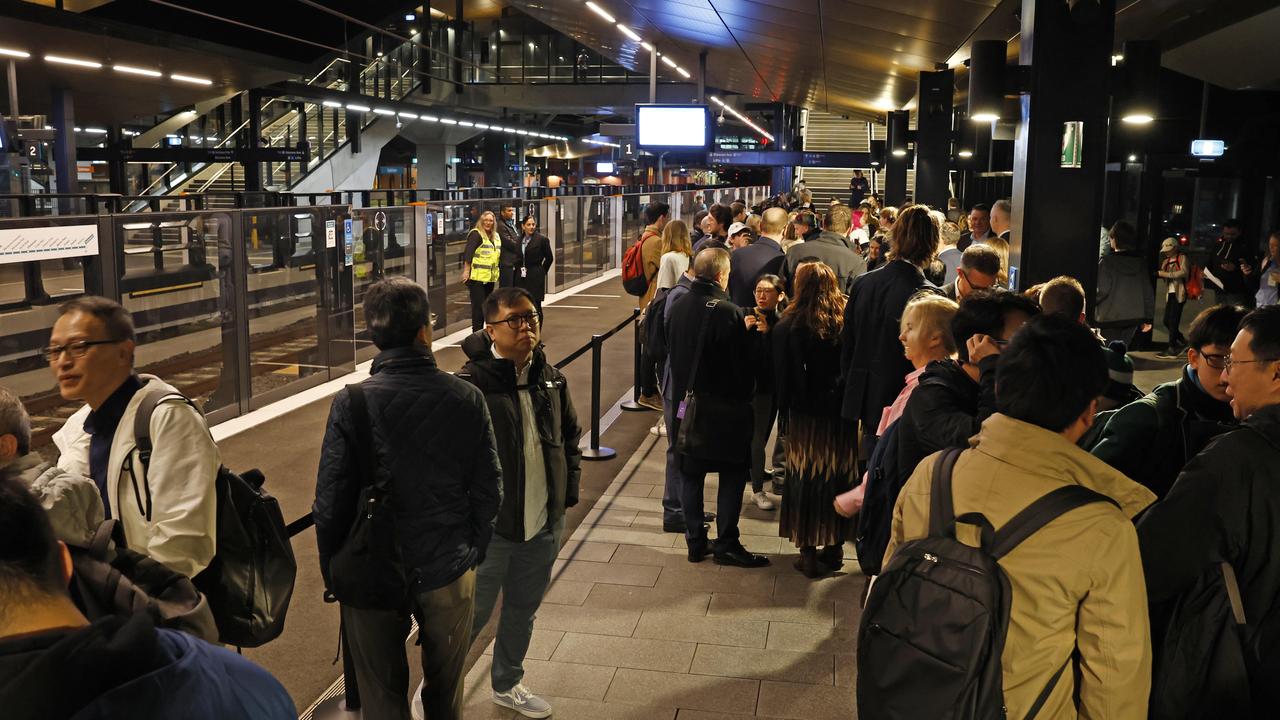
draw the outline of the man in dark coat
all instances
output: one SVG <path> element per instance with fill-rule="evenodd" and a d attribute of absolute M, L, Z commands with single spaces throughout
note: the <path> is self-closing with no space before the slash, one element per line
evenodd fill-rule
<path fill-rule="evenodd" d="M 1149 394 L 1119 409 L 1106 422 L 1090 452 L 1116 469 L 1145 486 L 1159 497 L 1166 495 L 1184 466 L 1214 438 L 1235 425 L 1223 371 L 1230 347 L 1246 311 L 1238 306 L 1218 305 L 1201 312 L 1191 324 L 1186 366 L 1179 380 L 1159 385 Z"/>
<path fill-rule="evenodd" d="M 476 611 L 471 634 L 473 641 L 488 621 L 501 589 L 504 601 L 497 631 L 491 674 L 494 703 L 536 718 L 551 714 L 551 705 L 522 686 L 523 664 L 530 640 L 535 616 L 551 577 L 552 567 L 559 551 L 565 511 L 578 503 L 581 452 L 578 446 L 581 433 L 564 375 L 548 363 L 540 345 L 538 315 L 531 297 L 522 288 L 499 288 L 485 299 L 486 328 L 464 340 L 463 346 L 469 360 L 458 375 L 482 390 L 492 419 L 503 475 L 503 499 L 493 539 L 476 576 Z"/>
<path fill-rule="evenodd" d="M 969 232 L 963 233 L 957 244 L 957 249 L 963 252 L 974 243 L 980 243 L 996 235 L 992 231 L 990 224 L 990 217 L 991 209 L 989 205 L 982 203 L 977 203 L 971 209 L 968 216 Z"/>
<path fill-rule="evenodd" d="M 500 239 L 499 276 L 499 287 L 509 287 L 513 285 L 517 273 L 516 269 L 520 262 L 520 231 L 516 226 L 516 209 L 514 205 L 507 205 L 502 208 L 495 227 Z"/>
<path fill-rule="evenodd" d="M 109 615 L 90 623 L 76 606 L 67 590 L 72 577 L 72 560 L 66 546 L 57 540 L 44 509 L 20 479 L 0 472 L 0 624 L 0 705 L 6 717 L 60 720 L 64 718 L 189 718 L 193 720 L 282 720 L 298 717 L 288 693 L 269 673 L 234 652 L 179 631 L 155 628 L 151 615 L 143 611 L 128 617 Z M 0 443 L 15 441 L 13 433 L 3 434 Z"/>
<path fill-rule="evenodd" d="M 749 454 L 753 428 L 752 397 L 755 377 L 749 360 L 751 348 L 742 312 L 725 293 L 730 269 L 729 253 L 719 248 L 708 248 L 695 255 L 693 266 L 696 277 L 689 290 L 672 304 L 666 323 L 666 341 L 671 394 L 678 404 L 677 421 L 668 440 L 677 446 L 690 402 L 685 391 L 696 390 L 700 428 L 708 430 L 694 446 L 679 449 L 682 485 L 681 504 L 685 517 L 689 561 L 700 562 L 710 549 L 717 564 L 757 567 L 769 564 L 767 558 L 747 552 L 739 540 L 738 521 L 749 472 Z M 717 540 L 709 547 L 702 514 L 704 481 L 709 472 L 719 473 L 717 504 Z"/>
<path fill-rule="evenodd" d="M 851 210 L 847 206 L 837 205 L 832 208 L 827 217 L 827 226 L 825 230 L 812 232 L 805 236 L 804 242 L 795 244 L 788 248 L 780 273 L 789 290 L 792 279 L 799 264 L 806 261 L 820 261 L 831 267 L 836 274 L 842 291 L 848 292 L 854 280 L 866 271 L 866 261 L 854 250 L 851 242 L 846 237 L 852 222 Z M 801 227 L 797 217 L 797 230 Z"/>
<path fill-rule="evenodd" d="M 1276 554 L 1276 528 L 1280 526 L 1280 305 L 1252 311 L 1243 321 L 1231 348 L 1223 376 L 1235 416 L 1243 426 L 1218 436 L 1184 468 L 1166 497 L 1151 507 L 1139 521 L 1137 527 L 1149 600 L 1155 608 L 1179 598 L 1206 576 L 1220 573 L 1219 562 L 1229 562 L 1237 578 L 1246 625 L 1241 631 L 1255 717 L 1269 717 L 1280 704 L 1280 640 L 1275 609 L 1280 598 L 1280 554 Z M 1159 637 L 1158 617 L 1153 617 L 1153 639 Z M 1190 663 L 1210 664 L 1210 658 L 1188 658 Z"/>
<path fill-rule="evenodd" d="M 331 587 L 329 560 L 345 543 L 358 510 L 362 481 L 361 457 L 372 449 L 375 477 L 388 480 L 396 545 L 408 584 L 408 608 L 387 611 L 341 606 L 346 648 L 351 653 L 366 714 L 372 717 L 408 717 L 408 670 L 404 648 L 411 610 L 417 615 L 426 686 L 422 694 L 427 716 L 433 718 L 461 718 L 463 672 L 473 620 L 476 566 L 484 559 L 502 498 L 502 477 L 490 416 L 482 393 L 475 386 L 439 370 L 432 354 L 430 312 L 425 289 L 404 277 L 394 277 L 372 284 L 365 295 L 364 314 L 371 337 L 380 351 L 373 361 L 370 378 L 361 382 L 368 418 L 353 418 L 350 392 L 344 388 L 334 397 L 323 441 L 313 511 L 321 571 L 327 588 Z M 359 448 L 358 423 L 367 425 L 373 448 Z"/>
<path fill-rule="evenodd" d="M 732 252 L 729 282 L 729 293 L 735 305 L 744 308 L 754 307 L 754 290 L 759 277 L 765 274 L 778 274 L 785 257 L 779 241 L 787 223 L 787 213 L 780 208 L 771 208 L 765 211 L 761 219 L 760 236 L 753 243 Z"/>
<path fill-rule="evenodd" d="M 1216 242 L 1213 256 L 1206 265 L 1206 282 L 1215 289 L 1215 301 L 1220 304 L 1234 304 L 1249 308 L 1254 307 L 1255 299 L 1246 270 L 1251 274 L 1256 264 L 1256 256 L 1250 247 L 1250 243 L 1242 238 L 1242 225 L 1237 219 L 1231 219 L 1223 224 L 1221 237 Z"/>
<path fill-rule="evenodd" d="M 869 456 L 874 444 L 874 433 L 884 408 L 890 405 L 904 386 L 906 375 L 915 369 L 905 357 L 899 340 L 900 319 L 909 299 L 922 289 L 937 289 L 924 278 L 922 268 L 935 257 L 939 241 L 939 230 L 925 206 L 914 206 L 904 211 L 897 221 L 894 232 L 896 241 L 888 263 L 881 268 L 861 276 L 853 283 L 845 311 L 841 342 L 842 351 L 841 368 L 844 378 L 843 416 L 847 419 L 861 422 L 863 438 L 860 455 L 864 461 Z"/>

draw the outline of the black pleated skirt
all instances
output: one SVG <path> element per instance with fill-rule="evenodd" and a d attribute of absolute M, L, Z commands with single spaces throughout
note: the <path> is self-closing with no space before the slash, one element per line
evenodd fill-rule
<path fill-rule="evenodd" d="M 856 518 L 844 519 L 832 508 L 835 496 L 851 489 L 856 478 L 857 440 L 857 424 L 838 418 L 814 416 L 792 410 L 788 416 L 786 451 L 786 483 L 782 499 L 779 533 L 798 547 L 837 545 L 856 538 Z"/>

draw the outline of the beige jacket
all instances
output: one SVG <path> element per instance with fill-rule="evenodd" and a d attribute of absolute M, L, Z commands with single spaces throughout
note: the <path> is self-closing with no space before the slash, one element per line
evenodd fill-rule
<path fill-rule="evenodd" d="M 1146 591 L 1133 517 L 1156 499 L 1152 493 L 1059 435 L 998 413 L 987 419 L 957 463 L 953 475 L 954 513 L 981 512 L 997 530 L 1037 498 L 1067 483 L 1080 484 L 1118 501 L 1120 508 L 1100 502 L 1072 510 L 1043 527 L 1000 561 L 1012 587 L 1011 618 L 1002 659 L 1004 693 L 1010 719 L 1024 717 L 1035 698 L 1071 654 L 1078 651 L 1072 671 L 1063 674 L 1038 717 L 1047 718 L 1141 719 L 1147 716 L 1152 664 Z M 885 564 L 900 544 L 927 535 L 932 474 L 938 453 L 923 460 L 904 487 L 895 506 L 890 542 L 885 553 Z M 958 524 L 958 539 L 977 547 L 977 528 Z M 1072 706 L 1077 692 L 1080 705 Z"/>
<path fill-rule="evenodd" d="M 111 504 L 112 516 L 120 520 L 128 547 L 144 554 L 191 578 L 210 564 L 216 549 L 216 509 L 215 482 L 221 459 L 202 415 L 182 401 L 169 399 L 156 406 L 150 425 L 153 448 L 148 474 L 144 477 L 136 446 L 133 427 L 137 411 L 145 393 L 157 385 L 173 393 L 179 392 L 153 376 L 141 375 L 145 385 L 130 400 L 113 437 L 107 469 L 107 495 Z M 52 437 L 61 454 L 57 465 L 68 473 L 88 477 L 90 436 L 83 427 L 90 408 L 84 405 Z M 150 521 L 144 514 L 145 490 L 149 483 L 152 509 Z M 134 476 L 122 471 L 129 457 L 136 472 L 136 495 Z"/>
<path fill-rule="evenodd" d="M 645 227 L 641 237 L 645 239 L 641 249 L 641 255 L 643 260 L 645 276 L 649 280 L 648 287 L 640 302 L 639 307 L 646 308 L 656 293 L 657 289 L 656 279 L 660 266 L 662 237 L 662 231 L 652 224 Z"/>

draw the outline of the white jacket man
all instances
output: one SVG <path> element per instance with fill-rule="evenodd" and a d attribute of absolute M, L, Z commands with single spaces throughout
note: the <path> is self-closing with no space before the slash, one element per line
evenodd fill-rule
<path fill-rule="evenodd" d="M 157 404 L 149 424 L 153 450 L 145 472 L 136 444 L 134 426 L 139 406 L 147 395 L 157 390 L 176 395 L 178 390 L 151 375 L 132 375 L 133 331 L 131 318 L 116 302 L 101 298 L 83 298 L 67 303 L 54 327 L 47 354 L 64 399 L 85 399 L 87 403 L 52 437 L 61 454 L 57 465 L 68 472 L 94 479 L 101 492 L 108 515 L 119 520 L 128 546 L 192 578 L 208 566 L 215 553 L 216 503 L 215 484 L 220 458 L 202 415 L 178 396 Z M 107 447 L 105 434 L 95 443 L 93 413 L 96 408 L 116 422 Z"/>

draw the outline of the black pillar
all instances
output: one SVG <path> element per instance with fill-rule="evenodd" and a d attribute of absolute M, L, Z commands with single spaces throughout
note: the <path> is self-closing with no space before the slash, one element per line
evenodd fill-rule
<path fill-rule="evenodd" d="M 927 204 L 935 208 L 945 209 L 950 194 L 948 181 L 951 162 L 951 147 L 953 104 L 954 72 L 950 69 L 934 72 L 921 72 L 919 82 L 919 107 L 917 119 L 916 147 L 915 202 Z"/>
<path fill-rule="evenodd" d="M 509 174 L 507 169 L 508 151 L 507 139 L 505 135 L 497 133 L 490 133 L 484 137 L 483 162 L 485 177 L 485 185 L 491 187 L 505 187 L 508 183 Z"/>
<path fill-rule="evenodd" d="M 360 139 L 361 126 L 363 117 L 361 112 L 345 109 L 345 134 L 352 154 L 357 154 L 361 152 Z M 348 92 L 361 93 L 359 86 L 359 70 L 357 62 L 353 61 L 345 64 L 347 72 L 346 81 Z M 339 143 L 335 136 L 335 149 Z"/>
<path fill-rule="evenodd" d="M 1019 63 L 1029 67 L 1028 95 L 1021 96 L 1020 117 L 1015 141 L 1010 262 L 1010 277 L 1023 289 L 1061 274 L 1073 276 L 1085 286 L 1090 309 L 1095 296 L 1099 229 L 1102 222 L 1102 191 L 1104 187 L 1111 65 L 1116 0 L 1094 0 L 1076 3 L 1073 10 L 1062 0 L 1023 0 Z M 1079 167 L 1063 167 L 1064 122 L 1083 122 Z"/>
<path fill-rule="evenodd" d="M 109 192 L 117 194 L 126 195 L 134 194 L 129 191 L 126 164 L 121 154 L 113 153 L 107 163 Z M 128 148 L 131 144 L 127 138 L 122 134 L 121 127 L 117 125 L 110 125 L 106 141 L 107 147 L 113 150 L 122 150 Z"/>
<path fill-rule="evenodd" d="M 59 193 L 78 193 L 78 185 L 76 151 L 76 140 L 73 96 L 69 89 L 54 87 L 52 91 L 50 120 L 55 132 L 53 147 L 57 189 Z"/>
<path fill-rule="evenodd" d="M 890 111 L 888 121 L 889 134 L 886 143 L 890 151 L 886 152 L 884 182 L 884 205 L 889 206 L 900 206 L 906 202 L 906 177 L 909 153 L 898 154 L 892 151 L 896 147 L 906 147 L 907 140 L 904 136 L 899 142 L 895 140 L 898 132 L 907 133 L 909 114 L 907 110 Z"/>
<path fill-rule="evenodd" d="M 262 137 L 261 114 L 262 99 L 261 94 L 254 90 L 250 90 L 248 96 L 248 121 L 245 148 L 252 150 L 262 146 Z M 262 182 L 261 163 L 256 161 L 247 161 L 243 163 L 246 191 L 262 191 Z"/>

